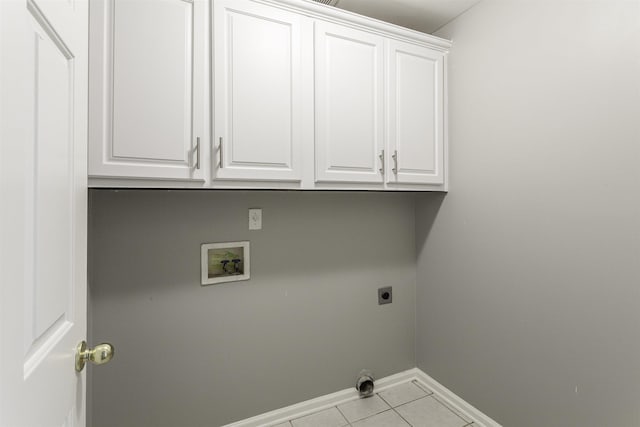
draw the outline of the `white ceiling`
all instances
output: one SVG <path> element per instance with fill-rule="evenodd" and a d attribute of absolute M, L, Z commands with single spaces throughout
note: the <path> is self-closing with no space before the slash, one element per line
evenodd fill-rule
<path fill-rule="evenodd" d="M 433 32 L 456 17 L 481 0 L 338 0 L 337 7 L 343 9 L 427 33 Z"/>

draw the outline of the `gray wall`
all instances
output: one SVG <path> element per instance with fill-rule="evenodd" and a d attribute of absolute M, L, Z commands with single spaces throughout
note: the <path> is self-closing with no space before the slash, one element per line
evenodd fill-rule
<path fill-rule="evenodd" d="M 90 274 L 92 342 L 113 341 L 117 353 L 111 364 L 92 370 L 92 426 L 135 426 L 174 427 L 217 426 L 352 386 L 360 369 L 367 367 L 381 377 L 414 367 L 415 281 L 415 203 L 412 196 L 399 194 L 260 192 L 92 191 L 90 201 Z M 200 243 L 251 240 L 251 281 L 201 287 L 200 282 Z M 263 207 L 264 229 L 248 232 L 247 208 Z M 377 306 L 377 287 L 394 285 L 394 301 L 392 305 Z"/>
<path fill-rule="evenodd" d="M 507 427 L 638 427 L 640 423 L 640 2 L 636 0 L 566 1 L 484 1 L 441 30 L 438 35 L 453 38 L 454 46 L 450 59 L 451 191 L 441 204 L 436 200 L 420 201 L 417 211 L 418 282 L 417 289 L 417 365 Z"/>

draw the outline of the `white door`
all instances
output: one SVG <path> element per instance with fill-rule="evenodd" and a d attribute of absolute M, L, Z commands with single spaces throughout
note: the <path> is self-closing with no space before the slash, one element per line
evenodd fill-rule
<path fill-rule="evenodd" d="M 191 180 L 203 180 L 207 145 L 204 118 L 207 99 L 204 86 L 207 63 L 206 40 L 206 1 L 199 0 L 92 0 L 90 13 L 91 27 L 90 71 L 92 76 L 90 90 L 90 121 L 89 176 L 94 177 L 110 177 Z"/>
<path fill-rule="evenodd" d="M 302 112 L 303 108 L 302 79 L 303 71 L 301 44 L 302 16 L 280 9 L 245 0 L 220 0 L 214 2 L 213 19 L 214 85 L 215 114 L 214 129 L 214 179 L 300 181 L 302 162 Z"/>
<path fill-rule="evenodd" d="M 384 39 L 377 35 L 330 23 L 319 21 L 315 23 L 316 135 L 316 181 L 383 183 L 382 157 L 384 145 L 383 124 L 384 71 L 383 67 Z"/>
<path fill-rule="evenodd" d="M 388 122 L 387 126 L 389 146 L 387 183 L 392 184 L 444 184 L 444 110 L 443 89 L 444 55 L 440 52 L 412 44 L 390 40 L 388 61 L 389 91 Z"/>
<path fill-rule="evenodd" d="M 0 277 L 1 281 L 0 318 L 0 425 L 15 427 L 85 426 L 85 375 L 75 373 L 74 360 L 76 345 L 86 337 L 86 253 L 87 201 L 86 149 L 87 141 L 87 63 L 88 21 L 87 0 L 1 0 L 0 5 L 1 66 L 0 187 Z"/>

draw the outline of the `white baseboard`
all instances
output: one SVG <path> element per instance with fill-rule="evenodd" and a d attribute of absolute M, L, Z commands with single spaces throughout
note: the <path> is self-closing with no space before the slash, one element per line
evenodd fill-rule
<path fill-rule="evenodd" d="M 434 392 L 434 396 L 444 403 L 468 418 L 473 420 L 478 427 L 501 427 L 499 424 L 466 402 L 418 368 L 417 368 L 375 380 L 375 391 L 378 392 L 403 383 L 415 380 Z M 330 408 L 360 397 L 354 387 L 302 402 L 230 424 L 222 427 L 258 427 L 274 425 Z"/>

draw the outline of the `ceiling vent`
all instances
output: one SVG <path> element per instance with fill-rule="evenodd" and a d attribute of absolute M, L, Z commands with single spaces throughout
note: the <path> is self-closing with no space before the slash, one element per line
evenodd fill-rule
<path fill-rule="evenodd" d="M 318 3 L 319 3 L 331 6 L 336 6 L 339 0 L 312 0 L 314 1 Z"/>

